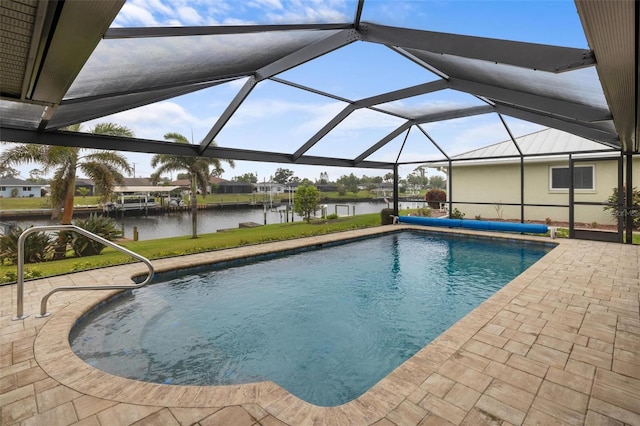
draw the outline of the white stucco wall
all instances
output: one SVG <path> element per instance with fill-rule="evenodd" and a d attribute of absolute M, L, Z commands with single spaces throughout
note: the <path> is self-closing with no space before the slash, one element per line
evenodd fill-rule
<path fill-rule="evenodd" d="M 14 188 L 18 188 L 17 197 L 41 197 L 41 190 L 42 186 L 27 186 L 29 185 L 21 186 L 6 186 L 0 185 L 0 197 L 7 198 L 12 197 L 12 192 Z"/>
<path fill-rule="evenodd" d="M 485 165 L 464 165 L 454 166 L 452 172 L 452 197 L 453 201 L 493 203 L 499 202 L 520 204 L 520 168 L 519 164 Z M 567 160 L 556 162 L 525 162 L 524 173 L 524 182 L 525 204 L 568 205 L 569 201 L 568 190 L 550 190 L 550 166 L 568 166 Z M 576 190 L 575 202 L 605 202 L 617 185 L 617 161 L 593 161 L 581 163 L 578 165 L 594 165 L 595 185 L 594 190 Z M 525 207 L 525 220 L 546 220 L 569 222 L 569 209 L 556 207 Z M 599 206 L 583 206 L 577 205 L 575 209 L 575 222 L 606 224 L 615 224 L 613 218 Z M 453 207 L 465 213 L 465 218 L 472 219 L 478 215 L 484 219 L 499 218 L 496 205 L 475 205 L 454 203 Z M 502 206 L 501 213 L 503 219 L 520 219 L 520 206 Z M 640 158 L 634 161 L 634 186 L 640 186 Z"/>

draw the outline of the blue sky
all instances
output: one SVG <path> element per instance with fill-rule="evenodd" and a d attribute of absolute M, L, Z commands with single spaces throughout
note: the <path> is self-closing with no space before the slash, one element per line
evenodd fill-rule
<path fill-rule="evenodd" d="M 386 25 L 581 48 L 588 48 L 573 1 L 526 1 L 366 0 L 362 20 Z M 342 0 L 251 0 L 247 1 L 175 0 L 128 0 L 112 25 L 121 27 L 188 25 L 285 24 L 308 22 L 351 22 L 357 2 Z M 325 97 L 296 90 L 271 81 L 259 84 L 216 139 L 219 146 L 262 149 L 279 152 L 293 152 L 346 105 Z M 376 94 L 434 80 L 435 76 L 380 45 L 358 42 L 284 73 L 279 77 L 355 100 Z M 178 132 L 197 142 L 203 138 L 243 83 L 236 81 L 199 92 L 85 123 L 87 128 L 99 122 L 111 121 L 130 127 L 137 137 L 161 140 L 166 132 Z M 358 110 L 310 151 L 309 155 L 333 155 L 340 151 L 347 157 L 357 155 L 403 122 L 393 116 Z M 448 153 L 454 154 L 505 140 L 509 137 L 494 114 L 426 125 L 426 129 Z M 388 171 L 328 168 L 237 161 L 235 170 L 228 167 L 223 177 L 229 179 L 247 172 L 257 173 L 260 181 L 268 179 L 278 167 L 293 169 L 298 177 L 318 178 L 321 172 L 327 171 L 331 180 L 352 172 L 358 175 L 382 175 Z M 395 103 L 388 108 L 399 108 L 424 104 L 433 107 L 455 105 L 465 106 L 480 105 L 479 100 L 463 93 L 448 90 Z M 424 137 L 411 132 L 400 161 L 440 157 L 434 147 L 425 147 Z M 149 163 L 150 155 L 126 153 L 136 168 L 136 176 L 149 176 L 153 171 Z M 369 159 L 394 161 L 403 138 L 398 138 Z M 513 119 L 506 120 L 516 136 L 539 130 L 540 126 Z M 403 166 L 399 172 L 406 177 L 416 166 Z M 32 167 L 24 167 L 24 178 Z"/>

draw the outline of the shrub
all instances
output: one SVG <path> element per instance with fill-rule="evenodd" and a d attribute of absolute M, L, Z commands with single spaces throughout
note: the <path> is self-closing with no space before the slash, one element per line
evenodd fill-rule
<path fill-rule="evenodd" d="M 418 208 L 417 213 L 418 216 L 425 217 L 431 217 L 431 209 L 427 208 Z"/>
<path fill-rule="evenodd" d="M 614 188 L 611 196 L 607 199 L 607 203 L 614 204 L 603 207 L 603 210 L 609 212 L 617 222 L 618 217 L 624 216 L 625 212 L 623 206 L 622 210 L 618 204 L 618 189 Z M 632 206 L 634 211 L 630 212 L 633 218 L 633 228 L 636 229 L 640 228 L 640 192 L 634 186 L 632 189 L 632 197 L 633 201 Z M 623 188 L 623 192 L 626 197 L 626 189 Z M 624 197 L 623 202 L 624 204 Z"/>
<path fill-rule="evenodd" d="M 75 225 L 108 240 L 112 241 L 120 236 L 120 231 L 117 227 L 117 223 L 111 218 L 96 214 L 92 214 L 86 219 L 77 219 Z M 96 255 L 101 253 L 105 246 L 101 243 L 93 240 L 81 234 L 73 233 L 70 239 L 70 243 L 75 255 L 80 257 Z"/>
<path fill-rule="evenodd" d="M 44 232 L 36 232 L 29 235 L 24 242 L 24 259 L 25 263 L 33 263 L 46 261 L 52 250 L 52 240 L 50 235 Z M 17 226 L 7 234 L 0 237 L 0 258 L 7 259 L 12 264 L 17 264 L 18 252 L 18 240 L 20 236 L 25 230 Z M 33 227 L 31 226 L 25 229 Z"/>
<path fill-rule="evenodd" d="M 23 274 L 23 278 L 24 280 L 39 278 L 43 276 L 43 272 L 36 268 L 25 268 Z M 2 276 L 0 276 L 0 283 L 9 283 L 17 281 L 17 272 L 12 271 L 8 271 Z"/>
<path fill-rule="evenodd" d="M 333 213 L 326 216 L 327 221 L 328 220 L 333 220 L 338 218 L 338 215 L 335 213 Z"/>
<path fill-rule="evenodd" d="M 446 192 L 440 189 L 430 189 L 425 195 L 425 200 L 428 204 L 430 208 L 435 209 L 439 209 L 441 204 L 442 203 L 446 202 Z"/>
<path fill-rule="evenodd" d="M 464 219 L 465 213 L 463 213 L 456 208 L 454 208 L 450 215 L 450 218 L 455 219 Z"/>

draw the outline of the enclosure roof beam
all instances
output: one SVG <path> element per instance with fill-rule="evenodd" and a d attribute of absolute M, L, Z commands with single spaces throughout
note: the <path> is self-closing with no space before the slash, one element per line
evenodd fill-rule
<path fill-rule="evenodd" d="M 596 61 L 593 53 L 589 50 L 546 45 L 488 38 L 392 27 L 368 23 L 361 23 L 363 41 L 371 42 L 411 49 L 415 49 L 511 65 L 532 69 L 557 73 L 593 65 Z"/>
<path fill-rule="evenodd" d="M 310 149 L 320 140 L 325 136 L 352 113 L 355 109 L 352 105 L 348 105 L 338 114 L 330 121 L 317 132 L 302 146 L 295 152 L 292 156 L 293 161 L 297 161 L 302 155 Z"/>
<path fill-rule="evenodd" d="M 181 156 L 201 156 L 205 157 L 290 164 L 315 165 L 337 167 L 354 167 L 354 160 L 314 156 L 302 156 L 295 161 L 290 154 L 258 151 L 211 146 L 200 154 L 197 145 L 157 141 L 151 140 L 65 131 L 37 132 L 30 130 L 7 128 L 2 128 L 2 140 L 8 142 L 65 146 L 96 149 L 101 149 L 156 154 L 163 154 Z M 386 162 L 364 161 L 359 163 L 358 167 L 381 169 L 393 169 L 393 163 Z"/>
<path fill-rule="evenodd" d="M 490 105 L 481 105 L 467 108 L 433 113 L 427 114 L 416 118 L 412 120 L 415 123 L 423 124 L 433 122 L 442 121 L 459 118 L 480 115 L 494 112 L 494 108 Z"/>
<path fill-rule="evenodd" d="M 205 137 L 201 143 L 200 152 L 206 150 L 253 89 L 258 82 L 268 78 L 339 48 L 356 40 L 356 33 L 352 30 L 343 30 L 339 32 L 273 62 L 256 71 L 256 75 L 251 77 L 236 96 L 231 102 Z"/>
<path fill-rule="evenodd" d="M 201 154 L 206 150 L 225 125 L 251 92 L 257 83 L 255 77 L 251 76 L 246 82 L 218 119 L 212 128 L 201 142 L 199 150 Z"/>
<path fill-rule="evenodd" d="M 354 159 L 354 165 L 358 166 L 369 156 L 381 148 L 389 142 L 409 128 L 413 123 L 410 121 L 408 121 L 403 124 L 390 133 L 367 150 Z"/>
<path fill-rule="evenodd" d="M 499 113 L 523 120 L 539 124 L 543 126 L 555 128 L 602 144 L 615 149 L 620 149 L 620 143 L 616 135 L 600 129 L 585 126 L 580 123 L 567 120 L 557 116 L 542 114 L 538 112 L 533 112 L 510 105 L 496 102 L 495 111 Z"/>
<path fill-rule="evenodd" d="M 394 91 L 362 99 L 354 102 L 355 105 L 360 108 L 369 107 L 411 97 L 430 93 L 446 89 L 450 86 L 447 81 L 440 79 L 435 81 L 434 81 Z"/>
<path fill-rule="evenodd" d="M 109 28 L 104 35 L 105 39 L 145 38 L 162 37 L 199 36 L 208 35 L 249 34 L 263 33 L 267 32 L 282 31 L 319 30 L 332 30 L 351 29 L 355 26 L 351 23 L 331 23 L 321 24 L 294 24 L 272 25 L 246 25 L 212 26 L 162 27 L 153 27 Z"/>
<path fill-rule="evenodd" d="M 307 46 L 257 70 L 256 76 L 259 81 L 272 77 L 280 73 L 304 63 L 347 45 L 357 40 L 359 36 L 355 30 L 351 29 L 346 29 Z"/>
<path fill-rule="evenodd" d="M 569 101 L 551 98 L 546 96 L 523 92 L 496 86 L 479 83 L 471 81 L 451 78 L 449 82 L 451 88 L 457 90 L 478 96 L 483 96 L 494 102 L 497 100 L 522 106 L 528 108 L 555 114 L 576 120 L 586 122 L 592 122 L 608 120 L 612 118 L 610 112 L 605 108 L 601 108 L 593 107 Z"/>

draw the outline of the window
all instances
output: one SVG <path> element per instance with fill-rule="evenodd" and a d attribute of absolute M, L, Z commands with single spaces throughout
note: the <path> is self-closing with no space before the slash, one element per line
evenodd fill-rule
<path fill-rule="evenodd" d="M 23 191 L 31 191 L 31 187 L 29 186 L 27 187 L 23 187 Z"/>
<path fill-rule="evenodd" d="M 595 166 L 591 165 L 586 166 L 574 166 L 574 186 L 576 190 L 595 190 Z M 550 190 L 568 190 L 570 182 L 569 167 L 550 167 Z"/>

